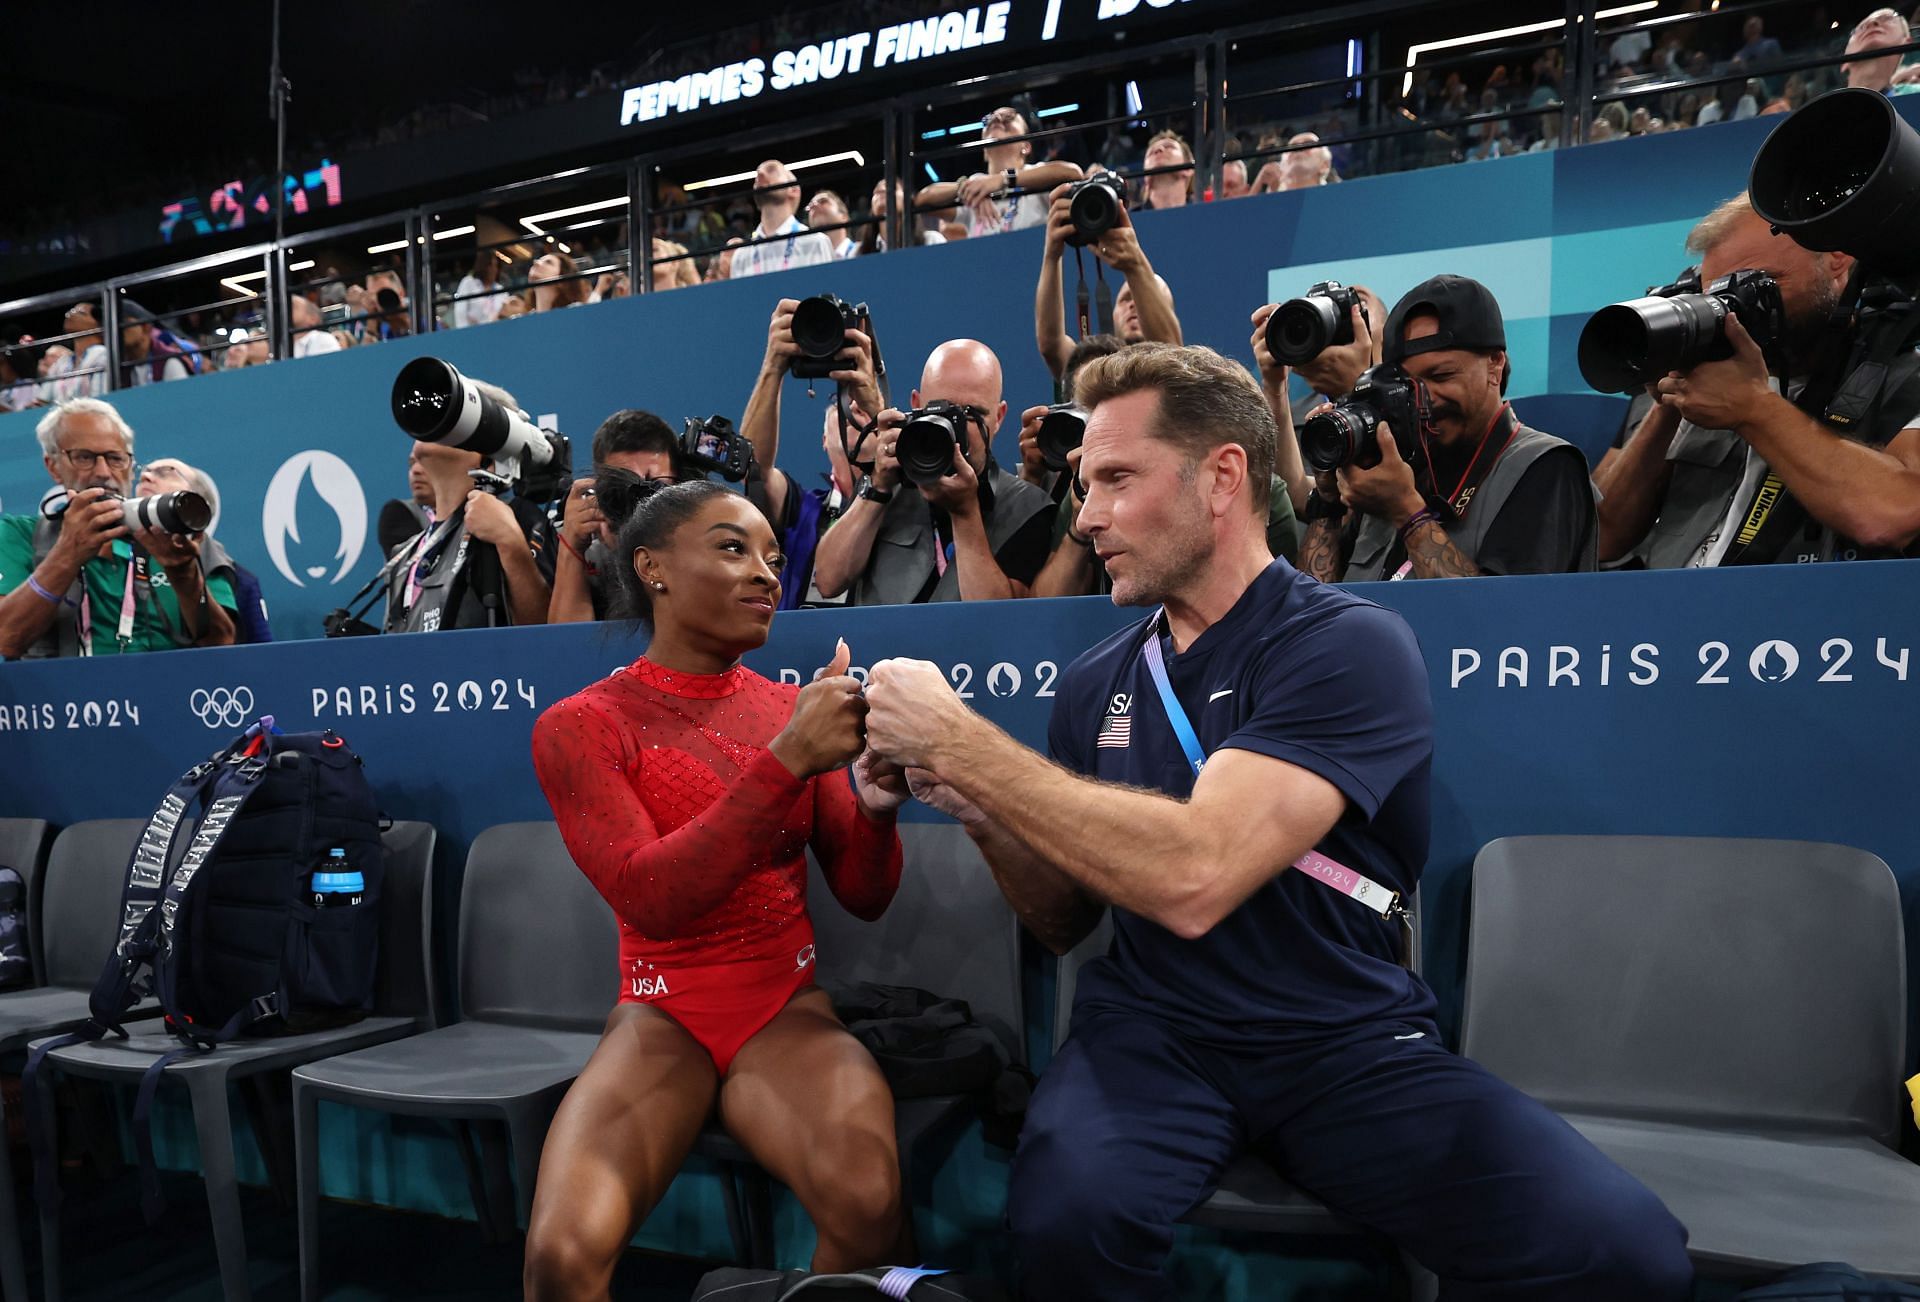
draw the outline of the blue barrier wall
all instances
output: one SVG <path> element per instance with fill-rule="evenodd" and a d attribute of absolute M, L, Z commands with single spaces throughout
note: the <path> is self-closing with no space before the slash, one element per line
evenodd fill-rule
<path fill-rule="evenodd" d="M 386 403 L 393 376 L 408 358 L 432 352 L 505 387 L 582 443 L 607 413 L 640 405 L 669 417 L 740 412 L 756 372 L 773 300 L 828 290 L 871 302 L 898 399 L 906 399 L 927 351 L 947 337 L 980 337 L 1002 354 L 1011 409 L 1050 399 L 1049 381 L 1032 345 L 1032 290 L 1041 247 L 1038 231 L 623 301 L 117 394 L 144 456 L 181 455 L 213 472 L 226 499 L 219 537 L 262 581 L 279 637 L 315 636 L 320 619 L 379 568 L 371 525 L 383 500 L 403 493 L 407 439 L 393 426 Z M 1424 172 L 1140 216 L 1143 243 L 1175 290 L 1187 338 L 1249 361 L 1250 312 L 1329 275 L 1371 284 L 1390 301 L 1426 275 L 1449 270 L 1484 278 L 1504 303 L 1515 364 L 1514 395 L 1585 392 L 1573 358 L 1578 329 L 1591 309 L 1668 279 L 1684 263 L 1683 236 L 1697 216 L 1742 187 L 1752 152 L 1775 118 Z M 0 415 L 0 505 L 29 511 L 47 482 L 31 438 L 33 413 Z M 781 465 L 806 478 L 823 470 L 818 413 L 800 382 L 789 381 Z M 1011 460 L 1016 430 L 1009 421 L 998 447 Z"/>

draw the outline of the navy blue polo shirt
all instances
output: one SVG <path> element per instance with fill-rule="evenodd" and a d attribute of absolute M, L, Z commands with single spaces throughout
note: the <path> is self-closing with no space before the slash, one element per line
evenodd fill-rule
<path fill-rule="evenodd" d="M 1224 616 L 1177 656 L 1161 634 L 1169 678 L 1208 756 L 1230 748 L 1270 756 L 1319 774 L 1345 794 L 1347 811 L 1316 849 L 1404 896 L 1416 887 L 1428 850 L 1432 714 L 1427 672 L 1413 633 L 1398 614 L 1334 586 L 1321 584 L 1276 558 Z M 1314 878 L 1288 869 L 1269 881 L 1205 936 L 1191 941 L 1116 907 L 1112 950 L 1082 971 L 1074 1007 L 1135 1009 L 1166 1019 L 1198 1040 L 1229 1045 L 1309 1041 L 1367 1021 L 1433 1017 L 1433 994 L 1399 964 L 1399 926 Z M 1150 619 L 1125 629 L 1078 658 L 1064 675 L 1049 724 L 1054 759 L 1081 774 L 1187 798 L 1195 778 L 1141 654 Z"/>

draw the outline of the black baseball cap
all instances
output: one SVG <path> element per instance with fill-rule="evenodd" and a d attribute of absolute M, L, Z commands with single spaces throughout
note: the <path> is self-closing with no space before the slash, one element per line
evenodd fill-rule
<path fill-rule="evenodd" d="M 1398 364 L 1409 356 L 1449 349 L 1480 351 L 1505 350 L 1506 344 L 1502 314 L 1493 294 L 1478 281 L 1454 275 L 1440 275 L 1425 281 L 1403 296 L 1391 311 L 1384 331 L 1384 360 Z M 1402 338 L 1407 319 L 1419 315 L 1437 316 L 1439 325 L 1437 333 L 1408 342 Z"/>

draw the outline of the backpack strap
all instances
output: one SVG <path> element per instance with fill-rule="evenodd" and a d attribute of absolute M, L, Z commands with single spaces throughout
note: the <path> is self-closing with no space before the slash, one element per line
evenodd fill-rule
<path fill-rule="evenodd" d="M 186 813 L 217 779 L 221 766 L 243 742 L 244 738 L 183 774 L 162 799 L 142 831 L 127 867 L 122 897 L 120 934 L 89 999 L 90 1020 L 76 1031 L 52 1038 L 32 1049 L 21 1077 L 25 1127 L 33 1156 L 37 1196 L 46 1207 L 55 1205 L 59 1197 L 55 1161 L 46 1112 L 52 1101 L 39 1078 L 42 1064 L 51 1051 L 74 1044 L 96 1041 L 111 1033 L 124 1037 L 123 1016 L 151 987 L 141 976 L 152 968 L 159 915 L 154 908 L 163 895 L 171 853 Z"/>

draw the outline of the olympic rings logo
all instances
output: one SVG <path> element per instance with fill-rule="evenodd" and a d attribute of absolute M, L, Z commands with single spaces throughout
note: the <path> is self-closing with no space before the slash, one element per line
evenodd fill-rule
<path fill-rule="evenodd" d="M 250 688 L 243 686 L 235 688 L 195 689 L 189 697 L 189 709 L 210 729 L 235 728 L 245 721 L 254 709 L 254 698 Z"/>

